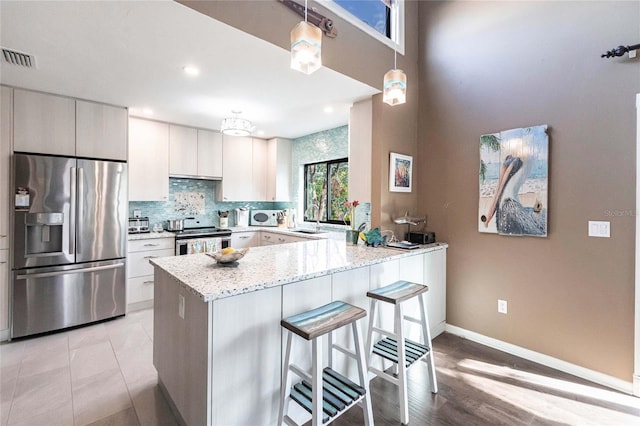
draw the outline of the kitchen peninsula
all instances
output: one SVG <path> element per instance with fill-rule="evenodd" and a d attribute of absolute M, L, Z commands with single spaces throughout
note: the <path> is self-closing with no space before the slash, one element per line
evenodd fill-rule
<path fill-rule="evenodd" d="M 189 425 L 238 424 L 275 424 L 277 417 L 283 348 L 280 319 L 336 300 L 343 300 L 368 310 L 367 291 L 401 279 L 427 284 L 430 289 L 427 297 L 430 325 L 433 337 L 443 331 L 445 318 L 446 244 L 427 245 L 411 251 L 348 245 L 341 241 L 319 240 L 252 248 L 236 267 L 221 266 L 204 254 L 151 259 L 155 271 L 154 360 L 160 386 L 184 422 Z M 352 377 L 354 369 L 340 353 L 334 355 L 334 367 Z M 294 349 L 294 356 L 304 360 L 310 359 L 308 349 L 299 344 Z M 335 335 L 333 340 L 346 343 L 350 336 L 347 330 Z M 367 325 L 365 320 L 359 323 L 365 333 Z M 383 327 L 389 316 L 383 316 Z"/>

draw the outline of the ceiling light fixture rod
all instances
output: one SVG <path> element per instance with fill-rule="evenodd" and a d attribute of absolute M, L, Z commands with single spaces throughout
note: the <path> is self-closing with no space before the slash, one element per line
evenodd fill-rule
<path fill-rule="evenodd" d="M 297 13 L 307 21 L 320 28 L 327 37 L 334 38 L 337 36 L 337 31 L 333 25 L 333 21 L 313 9 L 307 9 L 305 0 L 305 5 L 302 5 L 292 0 L 278 0 L 292 10 Z"/>

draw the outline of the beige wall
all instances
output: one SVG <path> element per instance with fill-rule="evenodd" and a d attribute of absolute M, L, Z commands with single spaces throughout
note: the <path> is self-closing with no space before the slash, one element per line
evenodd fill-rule
<path fill-rule="evenodd" d="M 371 217 L 373 226 L 404 232 L 406 228 L 392 224 L 392 217 L 400 216 L 407 210 L 416 215 L 418 195 L 417 181 L 413 183 L 416 188 L 412 194 L 388 192 L 389 152 L 396 152 L 417 157 L 418 71 L 418 14 L 419 2 L 409 0 L 406 4 L 405 23 L 406 30 L 405 55 L 398 55 L 398 67 L 406 72 L 409 86 L 407 104 L 391 107 L 383 103 L 380 94 L 373 97 L 372 120 L 373 125 Z M 333 39 L 323 37 L 322 59 L 323 65 L 382 90 L 383 75 L 393 67 L 393 50 L 335 15 L 315 2 L 309 1 L 309 7 L 315 7 L 322 13 L 333 20 L 339 36 Z M 179 0 L 182 4 L 285 49 L 289 49 L 291 30 L 302 18 L 276 0 L 239 1 L 207 1 Z"/>
<path fill-rule="evenodd" d="M 629 381 L 633 372 L 634 266 L 635 218 L 630 213 L 608 218 L 607 212 L 635 210 L 635 93 L 640 92 L 640 60 L 600 59 L 600 54 L 618 45 L 640 43 L 640 2 L 425 2 L 420 4 L 420 82 L 419 159 L 421 164 L 419 205 L 429 213 L 431 228 L 450 245 L 448 261 L 447 316 L 448 323 Z M 481 234 L 477 231 L 478 197 L 479 135 L 502 130 L 547 123 L 550 129 L 549 238 L 515 237 Z M 588 220 L 611 220 L 611 239 L 586 237 Z M 507 299 L 510 311 L 506 316 L 497 313 L 497 298 Z"/>

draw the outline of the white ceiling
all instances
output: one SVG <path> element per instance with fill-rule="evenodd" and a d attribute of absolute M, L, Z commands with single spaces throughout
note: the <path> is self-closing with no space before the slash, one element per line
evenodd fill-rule
<path fill-rule="evenodd" d="M 0 83 L 129 107 L 131 115 L 142 115 L 142 108 L 153 109 L 153 119 L 218 130 L 223 117 L 230 116 L 233 109 L 243 110 L 241 117 L 251 120 L 258 131 L 265 132 L 260 137 L 281 137 L 292 138 L 347 124 L 350 104 L 355 101 L 367 98 L 380 91 L 325 67 L 308 76 L 289 69 L 289 52 L 172 1 L 4 1 L 0 2 L 0 46 L 36 55 L 37 69 L 27 69 L 2 62 L 0 70 Z M 200 69 L 200 76 L 190 77 L 183 72 L 184 65 L 194 65 Z M 333 113 L 324 113 L 325 107 L 333 107 Z M 283 6 L 282 14 L 293 13 Z"/>

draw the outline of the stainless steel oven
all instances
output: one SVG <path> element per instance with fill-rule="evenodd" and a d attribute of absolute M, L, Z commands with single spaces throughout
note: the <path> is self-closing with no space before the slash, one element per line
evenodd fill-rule
<path fill-rule="evenodd" d="M 231 236 L 231 230 L 212 227 L 206 227 L 202 228 L 189 228 L 175 233 L 175 255 L 184 255 L 205 252 L 213 252 L 230 246 Z"/>

